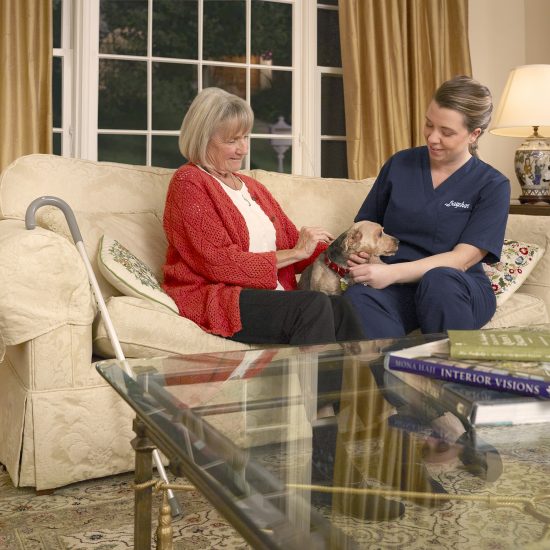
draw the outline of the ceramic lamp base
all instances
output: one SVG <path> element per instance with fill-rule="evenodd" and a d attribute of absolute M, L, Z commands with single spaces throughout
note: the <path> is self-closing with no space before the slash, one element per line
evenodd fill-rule
<path fill-rule="evenodd" d="M 515 172 L 522 189 L 522 193 L 519 198 L 520 203 L 528 203 L 543 202 L 550 203 L 550 140 L 537 135 L 532 135 L 516 150 L 515 157 Z"/>

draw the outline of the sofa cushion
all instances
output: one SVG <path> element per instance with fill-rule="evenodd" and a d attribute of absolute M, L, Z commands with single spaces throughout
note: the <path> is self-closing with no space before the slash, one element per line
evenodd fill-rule
<path fill-rule="evenodd" d="M 100 240 L 98 255 L 98 267 L 105 279 L 124 295 L 148 299 L 167 307 L 171 311 L 179 315 L 179 309 L 173 299 L 164 292 L 150 267 L 138 258 L 119 242 L 108 235 L 103 235 Z"/>
<path fill-rule="evenodd" d="M 548 310 L 550 311 L 550 279 L 549 275 L 550 271 L 550 217 L 546 216 L 538 216 L 518 214 L 510 214 L 508 217 L 508 222 L 506 227 L 505 238 L 514 240 L 523 241 L 539 245 L 546 250 L 542 258 L 536 265 L 528 278 L 519 289 L 518 292 L 525 293 L 542 298 L 545 302 Z"/>
<path fill-rule="evenodd" d="M 504 304 L 512 295 L 525 281 L 544 254 L 544 248 L 537 245 L 515 240 L 505 239 L 501 255 L 500 261 L 490 264 L 483 264 L 484 269 L 486 274 L 490 280 L 497 299 L 497 306 Z"/>
<path fill-rule="evenodd" d="M 516 292 L 502 305 L 498 307 L 495 316 L 482 328 L 501 328 L 519 325 L 530 325 L 548 323 L 549 317 L 545 303 L 542 298 L 521 292 Z"/>
<path fill-rule="evenodd" d="M 360 207 L 374 183 L 374 178 L 369 178 L 362 180 L 312 177 L 286 174 L 256 169 L 245 173 L 261 182 L 273 195 L 284 211 L 298 228 L 305 226 L 322 226 L 333 233 L 335 237 L 339 235 L 351 225 Z"/>
<path fill-rule="evenodd" d="M 152 301 L 141 298 L 118 296 L 107 299 L 107 307 L 124 354 L 128 358 L 141 358 L 175 354 L 200 353 L 215 351 L 226 351 L 248 349 L 254 347 L 207 333 L 192 321 L 171 312 L 166 307 Z M 115 357 L 102 318 L 94 325 L 93 344 L 94 353 L 102 357 Z"/>
<path fill-rule="evenodd" d="M 108 234 L 119 242 L 149 266 L 158 281 L 162 281 L 162 266 L 165 260 L 167 243 L 162 224 L 155 212 L 151 211 L 129 213 L 119 212 L 108 213 L 102 212 L 88 212 L 74 211 L 75 217 L 82 236 L 86 251 L 104 298 L 120 294 L 119 290 L 105 279 L 99 268 L 97 261 L 100 240 L 103 234 Z M 37 212 L 37 222 L 40 226 L 64 236 L 73 244 L 73 240 L 63 212 L 59 209 L 54 207 L 44 207 Z"/>
<path fill-rule="evenodd" d="M 174 169 L 92 161 L 47 154 L 32 154 L 18 158 L 4 170 L 0 176 L 0 217 L 24 220 L 26 210 L 31 202 L 38 197 L 50 195 L 63 199 L 74 211 L 85 212 L 136 212 L 148 210 L 162 215 L 167 188 Z"/>

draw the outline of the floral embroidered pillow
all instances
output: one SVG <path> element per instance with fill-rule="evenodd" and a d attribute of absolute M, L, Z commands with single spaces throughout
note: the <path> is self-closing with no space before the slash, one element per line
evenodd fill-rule
<path fill-rule="evenodd" d="M 527 278 L 537 263 L 542 257 L 545 251 L 543 248 L 538 245 L 512 240 L 505 240 L 503 246 L 500 261 L 492 264 L 483 264 L 484 271 L 490 280 L 497 299 L 497 306 L 502 305 L 523 283 Z"/>
<path fill-rule="evenodd" d="M 174 313 L 179 313 L 176 303 L 164 292 L 150 267 L 134 255 L 118 241 L 104 234 L 99 242 L 98 259 L 98 268 L 108 282 L 124 295 L 148 299 L 163 305 Z"/>

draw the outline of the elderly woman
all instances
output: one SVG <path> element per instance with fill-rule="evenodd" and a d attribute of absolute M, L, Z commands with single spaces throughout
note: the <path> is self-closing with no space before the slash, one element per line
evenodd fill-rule
<path fill-rule="evenodd" d="M 190 161 L 176 171 L 169 186 L 164 215 L 164 227 L 168 242 L 167 258 L 164 268 L 164 288 L 177 304 L 181 315 L 190 319 L 207 332 L 245 343 L 302 345 L 359 339 L 363 337 L 361 325 L 351 305 L 340 296 L 328 296 L 319 292 L 296 290 L 296 275 L 314 260 L 334 237 L 321 227 L 302 227 L 299 232 L 266 188 L 256 180 L 237 173 L 248 150 L 248 135 L 253 125 L 253 113 L 245 100 L 217 88 L 206 88 L 196 96 L 183 120 L 179 141 L 180 152 Z"/>

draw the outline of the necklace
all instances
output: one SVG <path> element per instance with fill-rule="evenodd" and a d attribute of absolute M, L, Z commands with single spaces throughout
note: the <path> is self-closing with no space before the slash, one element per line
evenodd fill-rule
<path fill-rule="evenodd" d="M 232 172 L 228 172 L 224 173 L 217 170 L 209 167 L 210 168 L 204 168 L 205 171 L 209 173 L 213 176 L 224 185 L 228 187 L 234 191 L 239 192 L 241 196 L 248 206 L 251 207 L 252 205 L 250 201 L 245 194 L 246 187 L 243 181 L 237 176 Z M 229 179 L 230 183 L 223 180 L 225 179 Z"/>
<path fill-rule="evenodd" d="M 240 190 L 240 185 L 241 181 L 231 172 L 222 172 L 212 167 L 205 168 L 205 170 L 212 175 L 218 178 L 223 184 L 236 191 Z M 229 179 L 230 181 L 229 183 L 225 180 Z"/>
<path fill-rule="evenodd" d="M 245 190 L 247 190 L 246 186 L 245 185 L 243 181 L 232 173 L 231 174 L 230 172 L 232 181 L 238 180 L 236 181 L 241 184 L 240 187 L 241 188 L 237 188 L 233 189 L 236 191 L 240 191 L 240 193 L 243 199 L 247 204 L 249 207 L 253 205 L 251 203 L 245 194 Z"/>
<path fill-rule="evenodd" d="M 227 177 L 231 180 L 231 184 L 228 186 L 237 191 L 242 190 L 243 185 L 241 180 L 231 172 L 229 172 Z"/>

